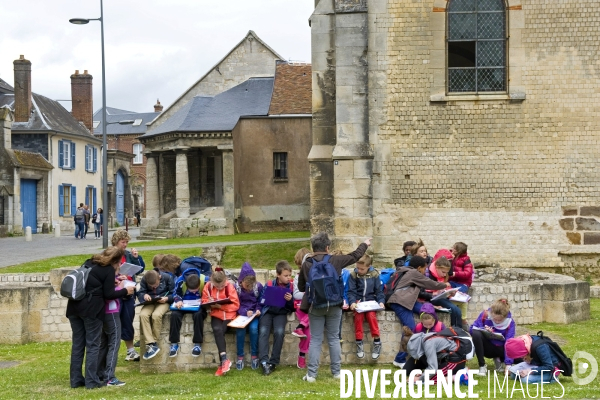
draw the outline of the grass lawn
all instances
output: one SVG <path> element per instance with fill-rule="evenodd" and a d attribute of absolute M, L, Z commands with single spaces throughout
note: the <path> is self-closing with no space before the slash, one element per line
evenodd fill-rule
<path fill-rule="evenodd" d="M 0 398 L 15 399 L 48 398 L 53 399 L 113 399 L 117 398 L 138 399 L 185 399 L 194 398 L 217 399 L 337 399 L 340 395 L 340 382 L 331 378 L 327 365 L 321 369 L 317 383 L 311 384 L 301 381 L 304 372 L 294 367 L 280 367 L 268 378 L 248 368 L 241 371 L 233 369 L 224 377 L 215 377 L 213 368 L 185 373 L 155 374 L 141 375 L 137 364 L 123 361 L 125 354 L 122 346 L 116 375 L 128 385 L 118 388 L 104 388 L 91 391 L 69 388 L 69 365 L 70 343 L 35 343 L 25 345 L 0 345 L 0 362 L 19 361 L 20 365 L 0 370 Z M 592 299 L 592 320 L 567 326 L 555 324 L 539 324 L 525 327 L 533 333 L 543 329 L 547 336 L 567 341 L 562 347 L 568 355 L 572 356 L 576 350 L 586 351 L 600 360 L 600 299 Z M 584 398 L 598 398 L 600 394 L 600 378 L 586 386 L 575 385 L 572 378 L 561 377 L 563 388 L 556 384 L 543 386 L 545 398 L 560 397 L 565 399 Z M 479 394 L 479 398 L 488 398 L 487 379 L 480 378 L 474 392 Z M 516 391 L 510 396 L 498 393 L 495 398 L 529 398 L 526 392 Z M 535 394 L 535 388 L 530 388 L 530 397 L 541 398 L 541 393 Z M 346 369 L 355 370 L 358 366 L 342 365 Z M 380 368 L 394 368 L 383 364 Z M 366 398 L 363 387 L 361 398 Z M 493 366 L 492 362 L 488 359 L 488 367 Z M 470 366 L 474 368 L 476 363 L 471 361 Z M 378 398 L 379 392 L 378 387 L 376 393 Z"/>
<path fill-rule="evenodd" d="M 206 236 L 183 238 L 179 238 L 159 240 L 135 242 L 135 247 L 161 246 L 191 244 L 189 245 L 223 242 L 241 241 L 260 240 L 278 239 L 299 238 L 310 238 L 310 231 L 289 231 L 287 232 L 276 232 L 254 233 L 247 233 L 230 235 L 216 236 Z M 130 245 L 134 245 L 133 241 Z"/>
<path fill-rule="evenodd" d="M 249 261 L 257 269 L 261 268 L 266 269 L 274 269 L 276 262 L 283 259 L 288 260 L 293 266 L 293 258 L 297 250 L 302 247 L 309 247 L 310 244 L 308 240 L 305 242 L 288 242 L 259 244 L 239 246 L 227 246 L 222 262 L 224 268 L 239 269 L 244 261 Z M 48 272 L 53 269 L 69 266 L 77 266 L 82 264 L 91 255 L 74 255 L 70 256 L 63 256 L 36 261 L 21 264 L 4 268 L 0 268 L 0 273 L 41 273 Z M 202 249 L 197 247 L 190 248 L 182 248 L 163 250 L 145 250 L 141 249 L 140 252 L 147 266 L 151 266 L 151 262 L 154 255 L 161 253 L 167 253 L 174 254 L 183 259 L 190 256 L 197 255 L 201 255 Z"/>

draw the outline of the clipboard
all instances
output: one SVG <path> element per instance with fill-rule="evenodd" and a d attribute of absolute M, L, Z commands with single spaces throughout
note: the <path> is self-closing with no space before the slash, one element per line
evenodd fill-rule
<path fill-rule="evenodd" d="M 453 288 L 449 289 L 445 289 L 438 294 L 439 295 L 434 296 L 431 300 L 432 301 L 449 298 L 449 297 L 454 295 L 458 290 L 458 288 Z"/>
<path fill-rule="evenodd" d="M 166 293 L 152 297 L 150 300 L 137 303 L 136 305 L 135 303 L 135 307 L 142 306 L 148 304 L 155 304 L 159 302 L 157 301 L 163 298 L 163 297 L 167 297 L 169 294 L 169 292 L 166 292 Z"/>
<path fill-rule="evenodd" d="M 211 301 L 202 303 L 202 306 L 209 306 L 219 304 L 229 304 L 233 302 L 228 298 L 226 298 L 224 299 L 215 300 Z"/>
<path fill-rule="evenodd" d="M 179 308 L 175 307 L 175 303 L 171 304 L 170 309 L 171 310 L 195 312 L 199 311 L 202 304 L 200 299 L 196 300 L 182 300 L 183 304 L 181 308 Z"/>
<path fill-rule="evenodd" d="M 268 306 L 284 308 L 286 304 L 286 301 L 284 297 L 286 293 L 291 293 L 291 290 L 287 288 L 275 286 L 266 286 L 261 298 L 260 303 L 261 306 Z"/>
<path fill-rule="evenodd" d="M 233 320 L 229 322 L 227 326 L 240 329 L 245 328 L 257 315 L 255 312 L 251 317 L 240 315 Z"/>
<path fill-rule="evenodd" d="M 473 326 L 472 329 L 474 329 L 480 331 L 485 337 L 489 339 L 501 341 L 505 341 L 505 337 L 501 334 L 497 332 L 489 332 L 488 330 Z"/>

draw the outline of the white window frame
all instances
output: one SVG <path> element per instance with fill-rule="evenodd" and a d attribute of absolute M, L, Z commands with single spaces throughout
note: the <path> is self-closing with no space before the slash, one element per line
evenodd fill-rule
<path fill-rule="evenodd" d="M 86 171 L 91 172 L 95 171 L 94 170 L 94 159 L 93 154 L 94 156 L 94 147 L 90 145 L 89 144 L 86 148 L 88 154 L 87 155 L 87 160 Z"/>
<path fill-rule="evenodd" d="M 133 160 L 133 164 L 143 164 L 143 145 L 140 143 L 135 143 L 137 144 L 133 144 L 133 155 L 134 153 L 135 157 Z"/>
<path fill-rule="evenodd" d="M 64 169 L 68 169 L 73 168 L 71 165 L 71 142 L 69 141 L 64 141 L 62 142 L 63 150 L 63 163 L 62 168 Z"/>

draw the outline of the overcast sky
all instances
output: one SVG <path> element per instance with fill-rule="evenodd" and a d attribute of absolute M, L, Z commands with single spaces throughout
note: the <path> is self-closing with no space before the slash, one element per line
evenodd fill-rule
<path fill-rule="evenodd" d="M 288 60 L 310 62 L 310 31 L 308 20 L 313 10 L 315 0 L 104 0 L 104 17 L 107 96 L 107 106 L 139 112 L 151 112 L 158 97 L 165 107 L 169 105 L 223 57 L 252 30 L 273 49 Z M 67 22 L 71 18 L 98 18 L 100 14 L 100 0 L 26 0 L 14 1 L 0 0 L 0 78 L 13 85 L 13 61 L 23 55 L 32 62 L 32 91 L 53 99 L 71 99 L 70 76 L 77 69 L 83 72 L 86 68 L 94 77 L 94 110 L 101 108 L 101 66 L 100 23 L 93 21 L 86 25 L 74 25 Z M 71 102 L 61 102 L 70 111 Z"/>

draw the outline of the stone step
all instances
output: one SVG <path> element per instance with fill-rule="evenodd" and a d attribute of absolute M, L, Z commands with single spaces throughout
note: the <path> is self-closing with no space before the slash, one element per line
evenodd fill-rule
<path fill-rule="evenodd" d="M 157 240 L 168 239 L 167 237 L 163 236 L 155 236 L 146 234 L 144 235 L 137 236 L 136 240 Z"/>

